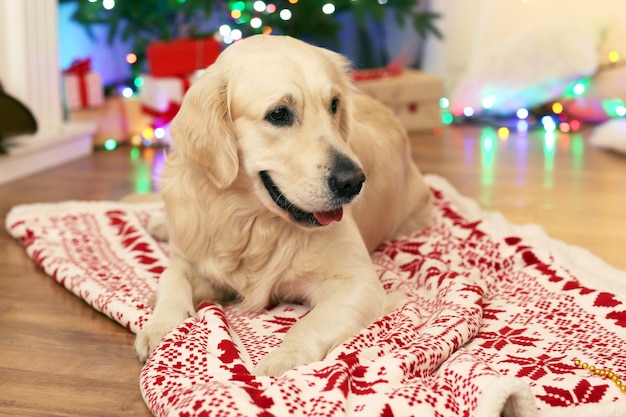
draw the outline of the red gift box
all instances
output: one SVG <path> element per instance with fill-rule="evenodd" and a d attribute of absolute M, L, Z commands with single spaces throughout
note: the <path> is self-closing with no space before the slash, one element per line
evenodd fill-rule
<path fill-rule="evenodd" d="M 180 108 L 184 95 L 191 85 L 198 77 L 198 72 L 192 75 L 172 77 L 155 77 L 148 75 L 143 75 L 143 84 L 140 89 L 140 98 L 142 110 L 145 116 L 149 117 L 153 128 L 161 127 L 168 124 L 174 117 Z"/>
<path fill-rule="evenodd" d="M 75 60 L 70 67 L 63 72 L 64 90 L 65 101 L 69 110 L 75 110 L 88 108 L 99 107 L 104 104 L 104 92 L 101 77 L 96 73 L 91 71 L 91 59 L 85 59 L 83 60 Z"/>
<path fill-rule="evenodd" d="M 184 39 L 167 42 L 153 42 L 147 48 L 147 55 L 149 71 L 150 75 L 158 77 L 173 76 L 177 76 L 189 74 L 199 69 L 204 69 L 215 61 L 221 51 L 221 46 L 218 41 L 211 37 L 200 39 Z"/>

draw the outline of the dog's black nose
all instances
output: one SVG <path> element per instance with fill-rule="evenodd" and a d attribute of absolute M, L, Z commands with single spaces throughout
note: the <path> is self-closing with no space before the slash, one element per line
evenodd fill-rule
<path fill-rule="evenodd" d="M 366 178 L 362 169 L 353 161 L 347 157 L 338 155 L 334 159 L 334 163 L 328 181 L 329 187 L 336 197 L 349 201 L 360 193 L 364 182 Z"/>

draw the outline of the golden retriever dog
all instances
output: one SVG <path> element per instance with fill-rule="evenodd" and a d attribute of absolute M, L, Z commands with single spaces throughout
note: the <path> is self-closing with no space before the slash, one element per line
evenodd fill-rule
<path fill-rule="evenodd" d="M 163 169 L 161 191 L 165 206 L 166 227 L 171 249 L 171 261 L 159 280 L 154 312 L 135 340 L 138 357 L 144 361 L 168 332 L 195 313 L 199 302 L 233 300 L 243 309 L 255 311 L 277 302 L 301 302 L 311 307 L 310 312 L 291 327 L 280 346 L 261 360 L 252 371 L 257 375 L 279 375 L 296 366 L 323 359 L 329 351 L 396 306 L 383 289 L 369 255 L 381 242 L 429 225 L 431 218 L 431 194 L 413 161 L 405 129 L 387 107 L 356 91 L 349 76 L 349 62 L 341 55 L 288 37 L 260 35 L 243 40 L 228 47 L 186 93 L 180 111 L 171 124 L 172 147 Z"/>

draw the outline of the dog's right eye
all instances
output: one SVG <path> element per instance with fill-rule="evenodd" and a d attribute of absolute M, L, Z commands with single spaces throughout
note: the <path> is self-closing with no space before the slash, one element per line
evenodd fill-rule
<path fill-rule="evenodd" d="M 275 108 L 268 113 L 265 118 L 266 120 L 276 126 L 290 126 L 293 122 L 293 117 L 289 109 L 283 106 Z"/>

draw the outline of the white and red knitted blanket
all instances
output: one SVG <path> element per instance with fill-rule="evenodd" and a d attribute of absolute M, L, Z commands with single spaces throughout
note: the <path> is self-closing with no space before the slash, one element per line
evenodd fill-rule
<path fill-rule="evenodd" d="M 575 366 L 575 359 L 612 371 L 626 383 L 626 272 L 616 270 L 584 250 L 549 239 L 538 226 L 511 226 L 500 214 L 482 212 L 474 202 L 459 195 L 443 178 L 426 176 L 435 196 L 436 223 L 432 228 L 381 246 L 373 256 L 381 280 L 389 290 L 404 286 L 410 292 L 409 301 L 403 307 L 373 324 L 330 353 L 325 360 L 298 367 L 277 378 L 251 376 L 250 369 L 271 349 L 279 345 L 286 330 L 308 310 L 300 305 L 280 305 L 258 314 L 242 314 L 232 307 L 208 304 L 201 307 L 198 319 L 189 319 L 164 339 L 144 368 L 139 380 L 144 398 L 153 413 L 160 416 L 335 416 L 339 415 L 388 416 L 524 416 L 626 416 L 626 393 L 607 377 Z M 151 314 L 148 300 L 153 296 L 159 275 L 168 262 L 167 247 L 151 238 L 144 228 L 151 215 L 163 208 L 155 204 L 132 205 L 114 202 L 66 202 L 15 207 L 6 218 L 6 227 L 45 272 L 96 309 L 136 333 Z"/>

